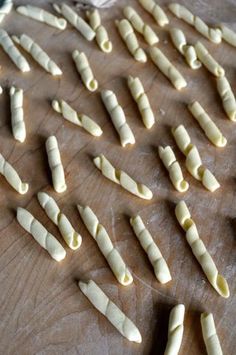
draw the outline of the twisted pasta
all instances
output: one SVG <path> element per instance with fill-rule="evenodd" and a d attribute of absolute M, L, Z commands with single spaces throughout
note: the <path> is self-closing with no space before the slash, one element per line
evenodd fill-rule
<path fill-rule="evenodd" d="M 18 37 L 16 36 L 12 36 L 12 39 L 17 43 L 26 51 L 27 51 L 40 66 L 53 75 L 61 75 L 62 73 L 61 69 L 57 66 L 57 65 L 47 54 L 32 38 L 25 34 L 22 35 Z"/>
<path fill-rule="evenodd" d="M 148 200 L 152 199 L 153 195 L 150 189 L 146 186 L 144 184 L 138 183 L 131 178 L 128 174 L 121 170 L 114 168 L 104 155 L 100 154 L 102 155 L 97 156 L 93 161 L 95 165 L 102 173 L 105 177 L 114 182 L 120 185 L 125 189 L 135 195 L 143 199 L 147 199 Z"/>
<path fill-rule="evenodd" d="M 67 244 L 71 249 L 75 250 L 79 248 L 82 242 L 82 238 L 80 234 L 75 231 L 67 217 L 61 212 L 57 204 L 54 199 L 44 192 L 40 192 L 37 194 L 38 200 L 41 206 L 45 211 L 47 215 L 58 228 L 63 238 Z"/>
<path fill-rule="evenodd" d="M 73 59 L 76 65 L 76 67 L 79 73 L 84 84 L 88 90 L 94 92 L 98 87 L 98 83 L 96 79 L 95 79 L 89 63 L 87 57 L 84 52 L 79 52 L 78 50 L 74 50 L 72 54 Z"/>
<path fill-rule="evenodd" d="M 165 13 L 161 7 L 152 0 L 139 0 L 140 5 L 148 12 L 151 14 L 159 26 L 163 27 L 169 23 L 169 21 Z"/>
<path fill-rule="evenodd" d="M 213 315 L 212 313 L 202 313 L 200 318 L 201 322 L 202 332 L 204 341 L 206 346 L 207 354 L 210 355 L 223 355 L 223 354 L 218 336 L 216 330 Z"/>
<path fill-rule="evenodd" d="M 215 290 L 224 298 L 228 298 L 230 294 L 229 289 L 227 282 L 223 276 L 219 274 L 215 264 L 212 258 L 208 252 L 202 240 L 200 239 L 195 222 L 192 220 L 191 215 L 185 202 L 181 200 L 176 206 L 175 210 L 175 214 L 178 221 L 181 226 L 186 233 L 186 237 L 187 241 L 191 248 L 194 255 L 198 261 L 202 268 L 208 280 Z"/>
<path fill-rule="evenodd" d="M 116 95 L 110 90 L 103 90 L 101 93 L 101 97 L 104 104 L 111 118 L 113 124 L 115 128 L 119 135 L 121 144 L 124 148 L 127 144 L 135 144 L 135 139 L 132 131 L 126 120 L 126 118 L 124 112 L 122 108 L 119 104 L 117 100 Z"/>
<path fill-rule="evenodd" d="M 222 66 L 219 65 L 216 61 L 211 55 L 204 45 L 199 41 L 195 44 L 195 48 L 197 55 L 199 59 L 202 63 L 208 70 L 210 72 L 217 77 L 221 77 L 225 75 L 225 72 Z"/>
<path fill-rule="evenodd" d="M 223 107 L 227 115 L 231 121 L 236 121 L 236 102 L 234 94 L 230 85 L 226 77 L 224 76 L 222 77 L 218 77 L 216 78 L 217 84 L 217 89 L 220 96 L 222 100 Z"/>
<path fill-rule="evenodd" d="M 2 22 L 6 15 L 10 13 L 12 9 L 13 5 L 13 1 L 11 0 L 5 0 L 2 5 L 1 3 L 0 12 L 0 23 Z"/>
<path fill-rule="evenodd" d="M 168 339 L 164 355 L 178 355 L 181 345 L 183 336 L 184 328 L 184 323 L 185 307 L 183 304 L 179 304 L 172 308 L 169 318 L 168 333 Z"/>
<path fill-rule="evenodd" d="M 153 267 L 155 275 L 157 279 L 160 283 L 164 284 L 172 280 L 168 266 L 160 251 L 158 247 L 154 241 L 151 235 L 145 226 L 140 216 L 137 216 L 130 218 L 130 223 L 142 247 L 147 254 L 150 261 Z"/>
<path fill-rule="evenodd" d="M 28 232 L 32 235 L 34 239 L 38 242 L 40 246 L 47 250 L 51 257 L 57 261 L 60 261 L 64 259 L 66 255 L 66 251 L 56 238 L 50 233 L 46 229 L 33 215 L 24 208 L 18 207 L 17 210 L 17 219 L 20 225 Z"/>
<path fill-rule="evenodd" d="M 24 142 L 26 137 L 26 132 L 24 120 L 23 103 L 23 90 L 12 86 L 10 90 L 10 96 L 11 116 L 11 120 L 12 130 L 14 138 L 20 142 Z"/>
<path fill-rule="evenodd" d="M 106 53 L 110 53 L 112 50 L 112 43 L 109 39 L 107 31 L 105 27 L 101 25 L 101 20 L 100 15 L 97 9 L 93 9 L 95 10 L 85 12 L 87 16 L 88 17 L 91 28 L 95 31 L 96 35 L 96 40 L 98 45 L 102 51 Z"/>
<path fill-rule="evenodd" d="M 6 161 L 4 157 L 0 153 L 0 174 L 2 174 L 10 185 L 18 192 L 21 194 L 23 194 L 27 193 L 29 186 L 27 183 L 23 183 L 18 174 L 11 164 Z"/>
<path fill-rule="evenodd" d="M 229 44 L 235 47 L 236 47 L 236 33 L 223 24 L 221 24 L 220 27 L 220 29 L 222 33 L 222 38 Z"/>

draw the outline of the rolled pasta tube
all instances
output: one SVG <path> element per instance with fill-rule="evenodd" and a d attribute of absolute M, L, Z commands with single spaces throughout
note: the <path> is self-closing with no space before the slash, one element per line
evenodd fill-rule
<path fill-rule="evenodd" d="M 236 33 L 223 24 L 221 24 L 220 27 L 220 29 L 222 33 L 222 38 L 229 44 L 235 47 L 236 47 Z"/>
<path fill-rule="evenodd" d="M 131 129 L 126 120 L 126 118 L 124 112 L 122 108 L 119 104 L 117 100 L 116 96 L 113 91 L 109 90 L 103 90 L 101 93 L 101 97 L 104 104 L 111 118 L 113 124 L 115 128 L 119 135 L 121 144 L 124 148 L 127 144 L 135 144 L 135 138 Z"/>
<path fill-rule="evenodd" d="M 95 31 L 96 35 L 96 40 L 99 47 L 102 51 L 106 53 L 110 53 L 112 50 L 112 43 L 109 39 L 107 31 L 105 27 L 101 25 L 101 20 L 99 12 L 97 9 L 93 9 L 95 10 L 85 12 L 87 16 L 88 17 L 91 28 Z"/>
<path fill-rule="evenodd" d="M 18 193 L 23 194 L 27 193 L 29 187 L 28 183 L 23 183 L 18 174 L 11 164 L 6 161 L 4 157 L 0 153 L 0 174 L 2 174 L 10 185 L 15 189 Z"/>
<path fill-rule="evenodd" d="M 53 186 L 56 192 L 60 193 L 64 192 L 67 188 L 65 181 L 64 169 L 61 161 L 60 152 L 58 146 L 57 140 L 55 136 L 50 136 L 46 141 L 46 149 L 48 157 L 49 166 L 51 170 Z"/>
<path fill-rule="evenodd" d="M 83 37 L 89 41 L 91 41 L 95 38 L 95 34 L 94 30 L 90 27 L 88 23 L 84 21 L 82 17 L 81 17 L 70 7 L 67 4 L 63 3 L 61 4 L 53 4 L 53 7 L 57 13 L 62 14 L 69 23 L 73 26 L 80 32 Z"/>
<path fill-rule="evenodd" d="M 212 120 L 203 108 L 199 103 L 199 102 L 196 101 L 188 105 L 188 108 L 201 127 L 204 131 L 209 140 L 216 146 L 219 147 L 224 147 L 227 143 L 227 139 L 224 137 L 219 129 Z"/>
<path fill-rule="evenodd" d="M 168 17 L 167 16 L 162 8 L 152 0 L 139 0 L 140 5 L 148 12 L 151 14 L 159 26 L 163 27 L 169 23 Z"/>
<path fill-rule="evenodd" d="M 202 268 L 202 269 L 213 288 L 224 298 L 228 298 L 230 294 L 229 289 L 227 282 L 223 276 L 219 274 L 215 264 L 213 260 L 199 236 L 195 222 L 192 220 L 191 215 L 187 206 L 184 201 L 180 201 L 176 206 L 175 210 L 175 214 L 178 221 L 181 226 L 186 233 L 186 239 L 191 248 L 194 255 L 198 261 Z"/>
<path fill-rule="evenodd" d="M 20 14 L 40 22 L 45 23 L 49 25 L 58 29 L 63 30 L 65 29 L 67 25 L 67 21 L 63 18 L 59 18 L 55 16 L 49 12 L 41 8 L 34 6 L 30 5 L 27 5 L 23 6 L 17 6 L 16 11 Z"/>
<path fill-rule="evenodd" d="M 211 28 L 197 16 L 193 15 L 186 7 L 180 4 L 176 3 L 172 3 L 169 5 L 169 9 L 176 17 L 181 19 L 186 22 L 190 25 L 194 27 L 197 31 L 212 42 L 217 44 L 221 43 L 222 37 L 221 31 L 219 29 L 215 29 Z"/>
<path fill-rule="evenodd" d="M 47 250 L 51 257 L 58 262 L 64 259 L 66 255 L 66 251 L 56 238 L 50 233 L 46 229 L 33 215 L 24 208 L 18 207 L 17 210 L 17 219 L 19 223 L 26 231 L 32 235 L 34 239 L 38 242 L 40 246 Z"/>
<path fill-rule="evenodd" d="M 3 90 L 1 86 L 0 87 L 0 96 L 3 92 Z"/>
<path fill-rule="evenodd" d="M 104 155 L 100 154 L 102 155 L 97 156 L 93 161 L 95 165 L 102 173 L 105 177 L 114 182 L 120 185 L 125 189 L 131 193 L 143 199 L 147 199 L 148 200 L 152 199 L 153 195 L 150 189 L 146 186 L 144 184 L 138 183 L 131 178 L 128 174 L 121 170 L 114 168 Z"/>
<path fill-rule="evenodd" d="M 104 256 L 108 263 L 114 275 L 120 284 L 124 286 L 130 285 L 133 281 L 133 278 L 129 270 L 119 252 L 114 246 L 105 228 L 99 221 L 97 217 L 89 206 L 83 206 L 77 205 L 78 210 L 83 221 L 89 232 L 95 240 L 101 252 Z"/>
<path fill-rule="evenodd" d="M 216 330 L 213 315 L 212 313 L 208 313 L 204 312 L 206 313 L 202 313 L 200 318 L 202 331 L 203 337 L 208 355 L 223 355 L 223 354 L 218 336 Z"/>
<path fill-rule="evenodd" d="M 181 345 L 183 336 L 184 328 L 184 323 L 185 307 L 183 304 L 179 304 L 172 308 L 169 318 L 168 333 L 168 338 L 166 348 L 164 354 L 165 355 L 178 355 Z"/>
<path fill-rule="evenodd" d="M 130 223 L 142 247 L 147 254 L 150 261 L 153 267 L 155 275 L 157 279 L 160 283 L 164 284 L 172 280 L 168 266 L 160 251 L 158 247 L 154 241 L 151 235 L 145 226 L 140 216 L 137 216 L 130 218 Z"/>
<path fill-rule="evenodd" d="M 149 100 L 145 92 L 142 84 L 139 78 L 138 77 L 134 78 L 132 76 L 128 76 L 128 86 L 130 90 L 131 94 L 133 98 L 136 102 L 144 124 L 146 128 L 150 129 L 154 124 L 155 122 L 155 118 L 152 110 L 150 106 Z"/>
<path fill-rule="evenodd" d="M 159 42 L 159 38 L 158 37 L 151 27 L 145 23 L 133 7 L 129 6 L 126 6 L 123 10 L 124 15 L 130 22 L 134 29 L 143 36 L 148 45 L 153 45 Z"/>
<path fill-rule="evenodd" d="M 142 338 L 140 333 L 138 329 L 130 319 L 114 304 L 100 288 L 92 279 L 86 282 L 79 281 L 78 285 L 80 289 L 83 293 L 89 300 L 95 308 L 107 318 L 110 322 L 120 333 L 122 335 L 130 341 L 138 343 L 142 343 Z"/>
<path fill-rule="evenodd" d="M 44 192 L 40 192 L 37 194 L 38 200 L 41 206 L 45 211 L 47 215 L 51 220 L 58 228 L 63 238 L 67 244 L 71 249 L 76 250 L 80 247 L 82 242 L 82 238 L 80 234 L 75 231 L 67 217 L 61 212 L 57 204 L 53 198 Z"/>
<path fill-rule="evenodd" d="M 1 6 L 0 9 L 0 23 L 2 22 L 6 15 L 8 15 L 11 11 L 13 7 L 13 1 L 11 0 L 5 0 Z"/>
<path fill-rule="evenodd" d="M 99 125 L 93 120 L 91 118 L 84 114 L 78 113 L 67 103 L 63 100 L 53 100 L 52 102 L 52 106 L 54 110 L 62 115 L 65 119 L 74 124 L 83 128 L 92 135 L 95 136 L 101 136 L 103 132 Z"/>
<path fill-rule="evenodd" d="M 115 22 L 119 32 L 129 51 L 132 55 L 136 61 L 143 63 L 147 62 L 147 57 L 145 51 L 140 47 L 136 36 L 131 25 L 128 20 L 124 19 L 120 20 L 122 21 L 116 20 L 116 22 Z"/>
<path fill-rule="evenodd" d="M 76 65 L 76 67 L 86 88 L 90 91 L 92 92 L 96 91 L 98 87 L 98 83 L 96 79 L 95 79 L 89 63 L 87 57 L 84 52 L 79 52 L 78 50 L 74 50 L 72 54 L 73 59 Z"/>
<path fill-rule="evenodd" d="M 0 44 L 3 49 L 8 55 L 14 63 L 22 72 L 26 72 L 30 71 L 30 67 L 26 59 L 25 58 L 19 51 L 14 44 L 12 40 L 8 34 L 4 29 L 0 28 Z"/>
<path fill-rule="evenodd" d="M 24 142 L 26 137 L 26 130 L 24 121 L 23 102 L 23 90 L 19 88 L 12 86 L 10 89 L 10 96 L 11 116 L 11 120 L 12 130 L 14 138 L 20 142 Z"/>
<path fill-rule="evenodd" d="M 182 75 L 177 69 L 169 60 L 159 48 L 154 47 L 150 47 L 150 50 L 149 50 L 151 58 L 154 63 L 159 69 L 171 82 L 176 89 L 180 90 L 188 85 Z"/>
<path fill-rule="evenodd" d="M 177 191 L 181 192 L 185 192 L 188 190 L 189 186 L 188 182 L 184 180 L 181 168 L 179 164 L 171 147 L 167 145 L 164 149 L 161 145 L 158 150 L 160 158 L 162 161 L 167 170 L 168 170 L 170 179 L 173 185 L 176 189 Z"/>
<path fill-rule="evenodd" d="M 236 121 L 236 102 L 234 94 L 230 85 L 226 77 L 225 76 L 216 78 L 217 84 L 217 89 L 220 96 L 222 100 L 223 107 L 227 115 L 231 121 Z"/>
<path fill-rule="evenodd" d="M 199 59 L 202 63 L 207 69 L 210 72 L 217 77 L 221 77 L 225 75 L 225 71 L 222 66 L 219 65 L 216 61 L 211 55 L 204 45 L 199 41 L 195 44 L 195 49 L 198 57 Z"/>
<path fill-rule="evenodd" d="M 37 63 L 48 72 L 53 75 L 61 75 L 62 73 L 61 69 L 57 66 L 57 65 L 48 55 L 32 38 L 25 34 L 22 34 L 22 35 L 18 37 L 16 36 L 12 36 L 12 39 L 18 44 L 26 51 L 30 54 Z"/>

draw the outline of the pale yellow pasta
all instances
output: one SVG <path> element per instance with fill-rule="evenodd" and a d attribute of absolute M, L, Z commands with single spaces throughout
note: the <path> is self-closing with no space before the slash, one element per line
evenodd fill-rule
<path fill-rule="evenodd" d="M 92 92 L 96 91 L 98 87 L 98 83 L 96 79 L 95 79 L 89 63 L 87 57 L 84 52 L 79 52 L 79 50 L 74 50 L 72 54 L 73 59 L 76 65 L 76 67 L 86 88 L 90 91 Z"/>
<path fill-rule="evenodd" d="M 140 216 L 137 216 L 130 218 L 130 223 L 142 247 L 147 254 L 150 261 L 153 267 L 155 275 L 157 279 L 160 283 L 164 284 L 172 280 L 168 266 L 160 251 L 158 247 L 154 241 L 151 235 L 145 226 Z"/>
<path fill-rule="evenodd" d="M 195 44 L 195 48 L 197 55 L 197 56 L 202 63 L 208 70 L 210 72 L 217 77 L 221 77 L 225 75 L 225 71 L 223 67 L 219 65 L 216 61 L 211 55 L 204 45 L 199 41 Z"/>
<path fill-rule="evenodd" d="M 204 131 L 206 135 L 213 144 L 218 147 L 223 147 L 227 144 L 227 140 L 223 135 L 219 129 L 206 112 L 200 104 L 196 101 L 194 101 L 194 102 L 188 105 L 188 110 L 192 113 L 193 117 L 197 120 L 199 124 Z"/>
<path fill-rule="evenodd" d="M 222 39 L 222 35 L 220 30 L 211 28 L 197 16 L 193 15 L 186 7 L 180 4 L 176 3 L 173 3 L 169 5 L 169 10 L 177 17 L 183 20 L 192 26 L 200 33 L 205 37 L 214 43 L 220 43 Z"/>
<path fill-rule="evenodd" d="M 95 37 L 95 33 L 93 29 L 91 28 L 87 22 L 83 20 L 83 18 L 78 15 L 71 7 L 64 3 L 60 4 L 53 4 L 53 8 L 54 8 L 56 12 L 64 16 L 66 20 L 80 32 L 83 37 L 89 41 L 92 41 Z"/>
<path fill-rule="evenodd" d="M 171 312 L 170 312 L 168 328 L 168 338 L 166 348 L 164 354 L 165 355 L 178 355 L 181 345 L 183 336 L 184 328 L 184 324 L 185 306 L 182 304 L 178 304 L 172 308 Z"/>
<path fill-rule="evenodd" d="M 236 121 L 236 102 L 234 94 L 230 85 L 226 77 L 224 76 L 222 77 L 218 77 L 216 78 L 217 84 L 217 89 L 220 96 L 222 100 L 223 107 L 227 115 L 231 121 Z"/>
<path fill-rule="evenodd" d="M 117 100 L 116 95 L 110 90 L 103 90 L 101 93 L 101 97 L 104 104 L 111 118 L 113 124 L 115 128 L 119 135 L 121 144 L 124 148 L 127 144 L 135 144 L 135 138 L 131 129 L 126 120 L 126 118 L 124 112 L 122 108 L 119 104 Z"/>
<path fill-rule="evenodd" d="M 216 330 L 213 315 L 212 313 L 208 313 L 204 312 L 205 313 L 202 313 L 200 318 L 202 331 L 203 337 L 208 355 L 223 355 L 223 354 L 218 336 Z"/>
<path fill-rule="evenodd" d="M 215 264 L 213 260 L 199 236 L 195 222 L 192 220 L 191 215 L 185 202 L 181 200 L 176 206 L 175 210 L 175 214 L 177 219 L 179 223 L 186 233 L 186 239 L 191 248 L 194 255 L 198 261 L 202 268 L 208 280 L 214 289 L 224 298 L 228 298 L 230 294 L 229 289 L 227 282 L 223 276 L 219 274 Z"/>
<path fill-rule="evenodd" d="M 26 59 L 25 58 L 19 51 L 14 44 L 12 40 L 8 34 L 4 29 L 0 28 L 0 44 L 3 49 L 8 55 L 14 63 L 22 72 L 26 72 L 30 71 L 30 67 Z"/>
<path fill-rule="evenodd" d="M 65 29 L 67 25 L 67 21 L 63 18 L 59 18 L 55 16 L 49 12 L 41 8 L 34 6 L 30 5 L 27 5 L 23 6 L 17 6 L 16 11 L 22 15 L 26 16 L 40 22 L 45 23 L 49 25 L 58 29 L 63 30 Z"/>
<path fill-rule="evenodd" d="M 122 335 L 130 341 L 138 343 L 142 343 L 142 338 L 140 333 L 138 329 L 130 319 L 113 303 L 94 281 L 90 280 L 86 282 L 79 281 L 78 285 L 80 289 L 83 293 L 89 300 L 95 308 L 107 318 L 110 322 L 120 333 Z"/>
<path fill-rule="evenodd" d="M 112 271 L 119 283 L 125 286 L 129 285 L 133 282 L 133 278 L 129 270 L 119 252 L 114 246 L 105 228 L 99 221 L 97 217 L 89 206 L 83 206 L 77 205 L 77 207 L 81 217 L 89 232 L 95 240 L 100 250 L 104 256 L 108 263 Z"/>
<path fill-rule="evenodd" d="M 100 15 L 97 9 L 93 9 L 95 10 L 85 12 L 87 16 L 88 17 L 91 28 L 95 31 L 96 35 L 96 40 L 98 45 L 102 51 L 106 53 L 110 53 L 112 50 L 112 43 L 109 39 L 107 31 L 105 27 L 101 25 L 101 20 Z"/>
<path fill-rule="evenodd" d="M 64 118 L 70 122 L 83 128 L 92 135 L 95 136 L 101 136 L 103 132 L 99 125 L 96 122 L 86 115 L 81 113 L 77 113 L 68 103 L 63 100 L 53 100 L 52 103 L 52 107 L 56 112 L 61 113 L 61 114 Z"/>
<path fill-rule="evenodd" d="M 155 1 L 151 0 L 139 0 L 140 5 L 148 12 L 151 14 L 159 26 L 163 27 L 164 26 L 168 24 L 169 22 L 168 18 L 164 11 Z"/>
<path fill-rule="evenodd" d="M 145 92 L 142 84 L 139 78 L 138 77 L 134 78 L 132 76 L 128 76 L 128 86 L 130 90 L 131 94 L 133 98 L 136 102 L 144 124 L 146 128 L 150 129 L 154 124 L 155 122 L 155 118 L 152 110 L 150 106 L 149 100 Z"/>
<path fill-rule="evenodd" d="M 20 142 L 24 142 L 26 137 L 26 130 L 24 121 L 23 102 L 23 90 L 19 88 L 12 86 L 10 89 L 10 96 L 11 116 L 11 120 L 12 130 L 14 138 Z"/>
<path fill-rule="evenodd" d="M 31 55 L 36 62 L 43 68 L 48 72 L 53 75 L 61 75 L 62 73 L 61 69 L 60 69 L 57 65 L 37 43 L 31 38 L 27 35 L 23 34 L 18 37 L 16 36 L 12 36 L 12 39 Z"/>
<path fill-rule="evenodd" d="M 121 170 L 114 168 L 113 166 L 107 159 L 104 155 L 101 154 L 95 158 L 93 160 L 96 167 L 101 171 L 104 176 L 115 183 L 120 185 L 125 189 L 131 193 L 143 199 L 147 199 L 148 200 L 152 199 L 153 195 L 150 189 L 146 186 L 144 184 L 138 183 L 131 178 L 128 174 Z"/>
<path fill-rule="evenodd" d="M 159 42 L 159 38 L 158 37 L 151 27 L 147 24 L 146 24 L 133 7 L 129 6 L 125 6 L 123 10 L 124 15 L 130 22 L 136 31 L 142 35 L 147 43 L 147 44 L 152 45 L 153 45 Z"/>
<path fill-rule="evenodd" d="M 220 29 L 222 33 L 222 38 L 229 44 L 235 47 L 236 47 L 236 33 L 223 24 L 221 24 L 220 27 Z"/>
<path fill-rule="evenodd" d="M 11 164 L 5 160 L 1 153 L 0 155 L 0 174 L 2 174 L 10 185 L 15 189 L 18 193 L 23 194 L 27 193 L 29 187 L 28 183 L 23 183 L 18 174 Z"/>
<path fill-rule="evenodd" d="M 180 90 L 188 85 L 182 75 L 177 69 L 169 60 L 159 48 L 155 47 L 150 47 L 150 50 L 149 50 L 151 58 L 155 64 L 160 70 L 171 82 L 176 89 Z"/>
<path fill-rule="evenodd" d="M 62 236 L 66 243 L 71 249 L 76 250 L 79 248 L 82 242 L 82 238 L 80 234 L 75 231 L 67 217 L 60 210 L 57 204 L 53 198 L 44 192 L 40 192 L 37 194 L 38 200 L 41 206 L 45 211 L 47 215 L 51 220 L 58 228 Z"/>
<path fill-rule="evenodd" d="M 221 186 L 214 176 L 202 163 L 197 147 L 191 143 L 190 137 L 187 131 L 183 125 L 179 125 L 178 127 L 172 130 L 173 135 L 177 145 L 181 151 L 186 157 L 186 167 L 187 169 L 193 177 L 201 182 L 205 188 L 212 192 L 213 192 Z"/>
<path fill-rule="evenodd" d="M 2 22 L 6 15 L 8 15 L 11 11 L 13 7 L 13 1 L 11 0 L 6 0 L 1 4 L 0 11 L 0 23 Z"/>
<path fill-rule="evenodd" d="M 26 231 L 32 235 L 34 239 L 38 242 L 40 246 L 47 250 L 50 255 L 54 260 L 59 261 L 63 260 L 66 256 L 66 252 L 62 245 L 57 240 L 52 234 L 48 232 L 44 226 L 29 212 L 25 208 L 17 207 L 17 219 L 19 223 Z"/>
<path fill-rule="evenodd" d="M 50 136 L 46 141 L 46 149 L 48 157 L 49 166 L 51 170 L 53 186 L 56 192 L 60 193 L 64 192 L 67 188 L 65 181 L 64 169 L 61 161 L 60 152 L 58 146 L 57 140 L 55 136 Z"/>
<path fill-rule="evenodd" d="M 131 25 L 128 20 L 124 19 L 120 21 L 116 20 L 116 25 L 120 34 L 126 45 L 129 51 L 132 55 L 136 61 L 143 63 L 147 61 L 147 57 L 145 51 L 140 47 L 136 36 Z"/>
<path fill-rule="evenodd" d="M 171 147 L 167 145 L 164 149 L 161 145 L 158 150 L 160 158 L 162 161 L 167 170 L 168 170 L 170 179 L 173 185 L 176 189 L 177 191 L 181 192 L 185 192 L 188 190 L 189 186 L 188 182 L 184 180 L 181 168 L 179 164 Z"/>

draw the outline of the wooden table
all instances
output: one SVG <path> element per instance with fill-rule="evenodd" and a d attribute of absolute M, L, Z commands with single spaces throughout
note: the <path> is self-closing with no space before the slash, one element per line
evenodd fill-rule
<path fill-rule="evenodd" d="M 213 312 L 224 354 L 235 354 L 235 339 L 236 299 L 235 295 L 236 209 L 235 199 L 236 179 L 236 125 L 227 119 L 217 92 L 215 79 L 204 69 L 192 71 L 171 44 L 168 32 L 169 26 L 162 29 L 155 24 L 153 19 L 134 1 L 129 1 L 155 29 L 160 39 L 159 47 L 165 52 L 183 74 L 189 86 L 181 92 L 176 91 L 150 60 L 145 64 L 134 62 L 118 34 L 113 20 L 122 17 L 122 8 L 126 1 L 120 0 L 114 8 L 102 12 L 102 19 L 107 28 L 114 47 L 111 55 L 102 54 L 95 42 L 87 43 L 78 32 L 69 26 L 66 31 L 60 31 L 21 16 L 14 11 L 5 20 L 2 26 L 12 34 L 28 33 L 47 51 L 63 70 L 62 78 L 54 78 L 42 69 L 26 54 L 32 69 L 29 74 L 22 74 L 1 50 L 0 59 L 1 64 L 0 83 L 5 90 L 0 99 L 0 152 L 13 164 L 25 181 L 30 183 L 30 191 L 21 197 L 7 184 L 4 178 L 0 178 L 0 310 L 0 353 L 5 355 L 52 354 L 58 355 L 63 354 L 100 355 L 163 354 L 166 343 L 169 311 L 176 303 L 184 303 L 186 307 L 185 330 L 180 354 L 206 354 L 202 338 L 199 318 L 202 311 Z M 17 206 L 23 206 L 32 213 L 64 244 L 58 230 L 49 220 L 37 202 L 36 193 L 43 190 L 52 195 L 83 237 L 82 247 L 76 253 L 67 249 L 67 258 L 58 264 L 20 227 L 15 218 Z M 196 222 L 201 236 L 214 259 L 219 270 L 229 282 L 231 297 L 226 300 L 220 297 L 208 283 L 198 263 L 194 258 L 174 215 L 175 203 L 184 198 Z M 137 325 L 142 333 L 143 341 L 141 345 L 129 343 L 96 311 L 78 289 L 76 279 L 94 279 Z M 135 283 L 125 288 L 118 284 L 96 244 L 83 225 L 76 208 L 77 203 L 90 205 L 110 234 L 111 238 L 132 271 Z M 216 193 L 210 193 L 187 173 L 184 167 L 184 157 L 178 150 L 170 132 L 171 125 L 184 124 L 198 148 L 204 163 L 216 176 L 222 186 Z M 152 268 L 129 225 L 129 217 L 137 213 L 141 215 L 168 262 L 173 280 L 166 285 L 159 284 L 154 276 Z M 152 201 L 145 201 L 135 197 L 103 177 L 93 164 L 92 158 L 103 152 L 114 164 L 151 188 L 154 194 Z M 99 91 L 103 88 L 114 90 L 136 137 L 136 143 L 133 147 L 121 148 L 118 136 L 102 103 Z M 168 13 L 171 26 L 177 26 L 184 30 L 191 42 L 201 39 L 224 68 L 235 92 L 235 60 L 236 50 L 225 43 L 217 46 L 206 40 L 193 29 Z M 94 138 L 83 130 L 66 121 L 51 109 L 50 102 L 54 97 L 66 99 L 74 108 L 91 116 L 102 126 L 104 133 L 100 138 Z M 193 100 L 199 100 L 228 139 L 226 149 L 218 149 L 212 146 L 186 108 L 186 104 Z M 140 77 L 149 96 L 157 121 L 153 129 L 149 131 L 144 128 L 140 116 L 127 88 L 126 79 L 129 74 Z M 58 139 L 68 187 L 66 192 L 60 195 L 53 192 L 45 147 L 45 139 L 53 133 Z M 172 145 L 190 185 L 189 191 L 183 195 L 175 191 L 157 154 L 158 145 Z M 24 88 L 24 105 L 27 136 L 25 143 L 18 143 L 12 138 L 8 91 L 11 84 Z M 211 1 L 209 5 L 199 0 L 188 7 L 211 23 L 224 21 L 236 30 L 234 25 L 236 6 L 220 0 Z M 75 48 L 79 48 L 87 54 L 99 84 L 98 92 L 90 93 L 83 87 L 70 54 Z M 46 1 L 31 1 L 47 9 L 51 9 Z M 147 47 L 140 36 L 138 37 L 142 46 Z"/>

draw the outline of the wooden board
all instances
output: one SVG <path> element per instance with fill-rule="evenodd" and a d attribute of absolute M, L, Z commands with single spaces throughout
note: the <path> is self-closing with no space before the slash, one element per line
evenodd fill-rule
<path fill-rule="evenodd" d="M 228 120 L 222 108 L 221 101 L 217 93 L 215 79 L 204 69 L 194 71 L 188 68 L 184 60 L 172 46 L 168 33 L 168 27 L 162 29 L 156 25 L 151 17 L 134 1 L 130 1 L 148 23 L 152 24 L 160 38 L 159 46 L 184 75 L 188 83 L 188 88 L 179 93 L 149 60 L 145 65 L 135 62 L 126 49 L 115 28 L 114 19 L 122 17 L 122 6 L 127 2 L 120 0 L 114 8 L 102 12 L 102 19 L 115 46 L 111 55 L 102 54 L 95 43 L 88 43 L 71 27 L 62 32 L 19 15 L 13 11 L 4 22 L 3 26 L 12 34 L 28 33 L 47 51 L 63 70 L 62 78 L 54 78 L 45 72 L 26 55 L 32 69 L 29 74 L 22 74 L 1 50 L 0 55 L 1 66 L 0 83 L 5 90 L 0 99 L 0 151 L 16 168 L 24 180 L 30 183 L 30 191 L 24 196 L 17 195 L 1 176 L 0 181 L 0 354 L 59 354 L 104 355 L 163 354 L 165 346 L 169 313 L 172 306 L 180 302 L 186 305 L 185 329 L 181 353 L 194 355 L 206 353 L 201 333 L 199 318 L 202 311 L 213 312 L 223 350 L 226 355 L 234 354 L 236 343 L 234 333 L 236 314 L 235 279 L 236 226 L 235 181 L 236 137 L 235 124 Z M 23 206 L 31 212 L 63 243 L 57 228 L 50 222 L 37 202 L 36 193 L 42 189 L 52 195 L 83 237 L 83 244 L 78 252 L 67 250 L 67 258 L 58 264 L 20 227 L 15 218 L 17 206 Z M 182 168 L 190 185 L 189 191 L 183 195 L 175 191 L 157 154 L 157 146 L 171 144 L 183 168 L 184 158 L 178 150 L 171 135 L 170 127 L 182 123 L 187 127 L 193 141 L 198 147 L 204 163 L 216 176 L 222 186 L 215 194 L 209 193 Z M 86 52 L 99 84 L 99 90 L 106 88 L 115 91 L 136 137 L 136 146 L 123 148 L 101 101 L 99 92 L 89 93 L 82 85 L 70 54 L 76 47 Z M 219 270 L 227 278 L 232 296 L 226 300 L 220 297 L 209 284 L 194 257 L 174 216 L 175 203 L 182 198 L 186 200 L 201 235 Z M 77 287 L 76 279 L 94 279 L 137 325 L 142 333 L 143 341 L 140 345 L 129 343 L 93 308 Z M 133 273 L 134 284 L 126 288 L 119 286 L 96 244 L 85 228 L 76 209 L 77 203 L 90 205 L 96 213 Z M 137 213 L 141 215 L 168 262 L 173 279 L 168 285 L 161 285 L 156 281 L 151 267 L 129 225 L 129 217 Z M 103 152 L 114 164 L 151 188 L 155 197 L 149 202 L 135 197 L 105 179 L 93 165 L 92 158 Z M 54 97 L 66 99 L 73 107 L 91 116 L 102 126 L 104 133 L 100 138 L 94 138 L 81 129 L 65 121 L 51 109 L 50 102 Z M 190 27 L 168 13 L 172 26 L 178 26 L 184 30 L 191 42 L 201 39 L 224 68 L 235 92 L 235 49 L 224 43 L 218 46 L 212 44 L 199 35 Z M 200 101 L 228 139 L 228 145 L 222 150 L 212 146 L 186 108 L 186 104 L 195 99 Z M 150 132 L 144 128 L 140 116 L 127 88 L 126 78 L 129 74 L 141 78 L 158 121 Z M 60 195 L 53 192 L 45 147 L 45 139 L 54 133 L 58 139 L 68 187 L 66 192 Z M 13 84 L 24 89 L 24 104 L 27 138 L 24 144 L 17 143 L 12 136 L 11 130 L 8 89 Z M 210 22 L 224 21 L 233 27 L 236 9 L 230 2 L 210 1 L 208 5 L 199 0 L 188 7 Z M 51 9 L 46 1 L 31 1 L 47 9 Z M 147 47 L 140 36 L 138 37 L 142 46 Z"/>

